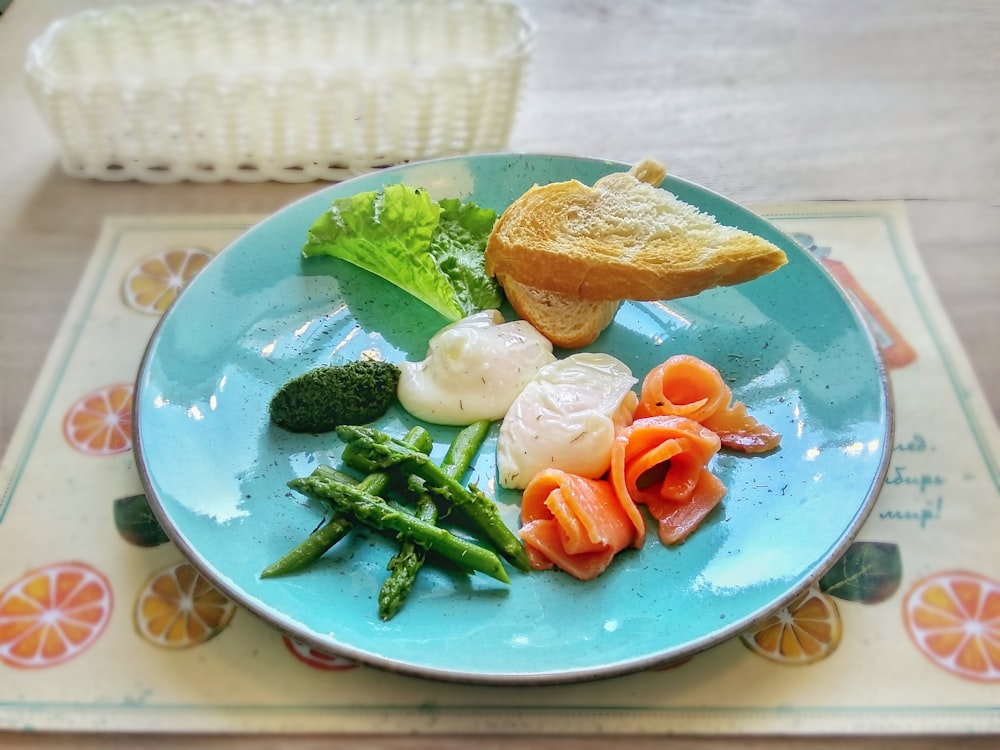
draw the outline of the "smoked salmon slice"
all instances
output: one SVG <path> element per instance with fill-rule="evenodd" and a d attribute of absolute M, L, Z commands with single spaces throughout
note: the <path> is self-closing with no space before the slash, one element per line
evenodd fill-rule
<path fill-rule="evenodd" d="M 636 418 L 655 416 L 683 416 L 702 424 L 718 434 L 724 447 L 748 453 L 760 453 L 774 449 L 780 444 L 781 436 L 749 414 L 741 401 L 733 401 L 732 393 L 715 367 L 692 355 L 681 354 L 673 356 L 648 372 L 642 383 L 640 401 L 635 413 Z"/>
<path fill-rule="evenodd" d="M 641 547 L 644 541 L 645 523 L 640 512 L 630 501 L 623 502 L 607 480 L 587 478 L 550 468 L 536 474 L 523 492 L 520 535 L 524 541 L 532 567 L 538 570 L 557 567 L 583 581 L 592 580 L 604 571 L 617 553 L 629 546 Z"/>
<path fill-rule="evenodd" d="M 650 371 L 642 382 L 640 398 L 631 423 L 616 420 L 609 468 L 602 478 L 586 477 L 551 467 L 537 472 L 523 491 L 520 533 L 533 569 L 542 570 L 557 567 L 581 580 L 593 580 L 605 570 L 617 553 L 630 546 L 643 547 L 646 523 L 641 504 L 657 522 L 659 540 L 667 546 L 683 542 L 721 502 L 728 490 L 708 467 L 722 446 L 752 454 L 772 450 L 780 444 L 781 436 L 749 414 L 744 403 L 736 400 L 717 369 L 697 357 L 682 354 L 673 356 Z"/>
<path fill-rule="evenodd" d="M 713 414 L 704 420 L 702 424 L 717 433 L 725 447 L 747 453 L 761 453 L 769 451 L 779 446 L 782 436 L 747 413 L 745 404 L 736 400 L 732 405 Z"/>
<path fill-rule="evenodd" d="M 632 424 L 620 431 L 613 446 L 610 476 L 612 487 L 623 503 L 644 504 L 658 523 L 658 534 L 662 543 L 669 545 L 682 542 L 726 495 L 726 486 L 708 469 L 708 464 L 721 447 L 721 440 L 716 433 L 692 419 L 675 415 L 657 415 L 634 420 Z"/>

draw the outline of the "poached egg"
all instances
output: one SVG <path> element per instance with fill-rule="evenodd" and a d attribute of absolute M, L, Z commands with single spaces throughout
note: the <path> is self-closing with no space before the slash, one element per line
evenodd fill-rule
<path fill-rule="evenodd" d="M 535 474 L 546 468 L 555 468 L 584 477 L 599 478 L 608 470 L 617 427 L 630 423 L 638 403 L 638 396 L 631 388 L 638 382 L 627 365 L 610 355 L 599 353 L 577 353 L 543 366 L 515 399 L 501 424 L 497 447 L 497 462 L 500 485 L 509 489 L 524 489 Z"/>

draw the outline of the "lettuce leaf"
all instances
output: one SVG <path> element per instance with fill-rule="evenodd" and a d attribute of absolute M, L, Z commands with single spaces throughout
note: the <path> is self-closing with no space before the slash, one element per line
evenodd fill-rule
<path fill-rule="evenodd" d="M 322 254 L 342 259 L 381 277 L 424 302 L 449 320 L 457 320 L 479 310 L 498 307 L 502 299 L 499 284 L 485 273 L 484 259 L 485 245 L 496 219 L 496 212 L 455 198 L 434 202 L 423 189 L 399 185 L 388 185 L 381 189 L 335 200 L 327 211 L 313 223 L 302 251 L 305 258 Z"/>
<path fill-rule="evenodd" d="M 463 316 L 487 309 L 498 308 L 502 302 L 501 288 L 495 279 L 486 273 L 484 260 L 487 241 L 497 218 L 496 211 L 482 208 L 471 202 L 463 202 L 457 199 L 443 199 L 439 203 L 442 209 L 438 229 L 432 236 L 428 250 L 439 268 L 449 279 L 457 301 L 464 311 Z"/>

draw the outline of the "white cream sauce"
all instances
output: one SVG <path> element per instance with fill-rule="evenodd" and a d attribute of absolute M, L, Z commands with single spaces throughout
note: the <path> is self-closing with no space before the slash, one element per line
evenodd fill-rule
<path fill-rule="evenodd" d="M 502 419 L 516 398 L 541 367 L 554 361 L 551 343 L 528 322 L 521 320 L 506 322 L 498 310 L 490 310 L 473 314 L 440 330 L 430 340 L 426 358 L 420 362 L 400 364 L 401 374 L 397 392 L 401 406 L 416 417 L 435 424 L 452 425 L 467 425 L 483 419 L 494 420 Z"/>

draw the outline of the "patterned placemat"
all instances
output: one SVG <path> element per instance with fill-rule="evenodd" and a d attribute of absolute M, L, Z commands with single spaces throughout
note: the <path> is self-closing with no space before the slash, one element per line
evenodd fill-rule
<path fill-rule="evenodd" d="M 793 204 L 755 207 L 818 255 L 865 309 L 890 369 L 896 407 L 896 445 L 882 495 L 855 545 L 813 591 L 765 629 L 725 643 L 677 667 L 585 684 L 527 689 L 446 684 L 395 675 L 310 652 L 200 583 L 179 552 L 143 514 L 128 417 L 132 383 L 146 343 L 176 288 L 255 220 L 252 216 L 109 217 L 0 469 L 0 729 L 292 732 L 617 732 L 758 733 L 999 732 L 1000 724 L 1000 441 L 996 424 L 916 252 L 902 203 L 868 204 Z"/>

